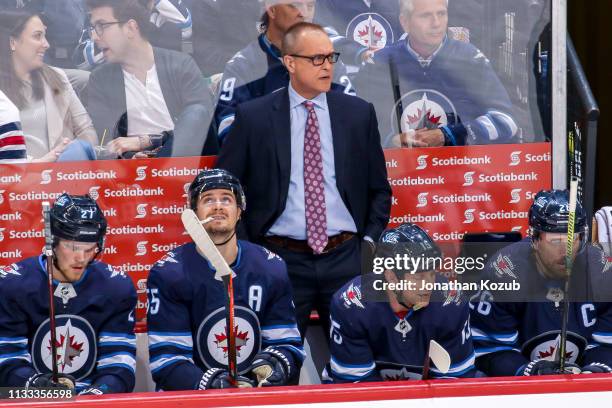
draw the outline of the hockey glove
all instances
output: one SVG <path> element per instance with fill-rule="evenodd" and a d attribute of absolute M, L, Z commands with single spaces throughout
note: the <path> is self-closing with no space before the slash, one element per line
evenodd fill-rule
<path fill-rule="evenodd" d="M 569 363 L 565 363 L 565 373 L 561 373 L 559 368 L 559 364 L 553 361 L 538 359 L 539 360 L 534 360 L 527 364 L 522 372 L 523 376 L 555 375 L 558 374 L 581 374 L 581 368 L 575 364 Z"/>
<path fill-rule="evenodd" d="M 289 361 L 283 353 L 271 347 L 268 347 L 262 352 L 256 355 L 249 370 L 254 376 L 256 378 L 258 387 L 273 386 L 279 386 L 287 384 L 291 374 L 291 366 Z"/>
<path fill-rule="evenodd" d="M 237 385 L 235 387 L 230 381 L 230 376 L 228 370 L 217 368 L 211 368 L 205 372 L 199 384 L 199 390 L 214 389 L 237 388 L 253 388 L 256 384 L 248 378 L 239 375 L 236 380 Z"/>
<path fill-rule="evenodd" d="M 612 368 L 606 364 L 597 362 L 593 362 L 589 364 L 582 367 L 582 374 L 601 373 L 612 373 Z"/>
<path fill-rule="evenodd" d="M 28 379 L 25 385 L 25 389 L 42 388 L 72 389 L 73 391 L 75 387 L 75 380 L 72 376 L 64 374 L 58 374 L 58 382 L 54 382 L 52 379 L 52 373 L 47 373 L 43 374 L 39 373 L 32 376 Z"/>

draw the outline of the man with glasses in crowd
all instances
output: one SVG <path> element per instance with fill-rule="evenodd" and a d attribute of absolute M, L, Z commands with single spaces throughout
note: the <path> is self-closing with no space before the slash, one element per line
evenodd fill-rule
<path fill-rule="evenodd" d="M 131 392 L 135 384 L 136 340 L 134 333 L 134 311 L 136 304 L 136 293 L 131 280 L 122 272 L 96 259 L 103 252 L 107 223 L 102 211 L 90 196 L 71 195 L 64 193 L 55 202 L 50 213 L 53 255 L 51 265 L 47 265 L 49 258 L 45 255 L 34 256 L 9 266 L 0 267 L 0 387 L 53 388 L 72 389 L 75 393 L 96 395 L 108 393 Z M 53 382 L 49 305 L 49 287 L 47 267 L 52 268 L 56 334 L 58 383 Z"/>
<path fill-rule="evenodd" d="M 91 74 L 87 95 L 87 107 L 99 137 L 103 138 L 108 150 L 120 156 L 148 157 L 156 152 L 157 156 L 187 156 L 217 153 L 216 139 L 205 137 L 212 117 L 212 96 L 194 60 L 188 55 L 175 51 L 153 47 L 148 39 L 150 11 L 137 0 L 88 0 L 92 37 L 107 62 Z"/>
<path fill-rule="evenodd" d="M 190 184 L 188 203 L 199 219 L 205 221 L 204 227 L 219 251 L 236 275 L 233 283 L 236 345 L 237 387 L 285 385 L 297 381 L 304 353 L 295 318 L 291 291 L 285 264 L 278 256 L 260 246 L 236 238 L 236 226 L 248 204 L 238 178 L 224 170 L 203 170 Z M 151 372 L 158 388 L 167 391 L 173 390 L 216 389 L 233 387 L 227 368 L 226 292 L 223 283 L 215 278 L 215 271 L 192 241 L 166 254 L 151 270 L 147 283 L 149 302 L 147 323 L 148 327 Z"/>
<path fill-rule="evenodd" d="M 218 102 L 215 113 L 215 121 L 216 131 L 220 145 L 224 141 L 235 118 L 235 112 L 237 105 L 268 94 L 287 86 L 289 81 L 289 74 L 283 63 L 280 49 L 282 40 L 284 35 L 290 27 L 299 22 L 312 22 L 315 14 L 316 0 L 259 0 L 265 8 L 260 28 L 262 32 L 256 40 L 240 51 L 226 64 L 218 93 Z M 356 94 L 343 64 L 339 63 L 334 72 L 332 89 L 351 94 Z"/>
<path fill-rule="evenodd" d="M 565 293 L 567 235 L 569 216 L 569 195 L 567 190 L 544 190 L 537 194 L 529 211 L 530 237 L 506 247 L 494 255 L 485 268 L 483 278 L 498 283 L 517 282 L 521 288 L 504 291 L 483 291 L 472 305 L 471 320 L 472 333 L 477 357 L 476 368 L 490 376 L 536 375 L 559 374 L 559 363 L 555 361 L 559 350 L 564 298 L 569 301 L 569 316 L 565 356 L 559 356 L 567 361 L 565 373 L 611 373 L 612 357 L 612 265 L 600 249 L 587 244 L 588 230 L 586 213 L 581 204 L 576 204 L 574 233 L 569 290 Z"/>
<path fill-rule="evenodd" d="M 250 205 L 243 217 L 249 239 L 265 246 L 285 259 L 293 288 L 299 332 L 304 337 L 312 308 L 316 308 L 324 327 L 329 328 L 329 299 L 337 289 L 360 272 L 360 248 L 365 239 L 372 246 L 388 223 L 391 204 L 391 194 L 373 106 L 357 97 L 330 91 L 337 54 L 325 30 L 319 25 L 303 22 L 289 28 L 282 41 L 283 62 L 291 77 L 288 87 L 238 106 L 234 124 L 221 150 L 217 166 L 228 170 L 242 180 Z"/>

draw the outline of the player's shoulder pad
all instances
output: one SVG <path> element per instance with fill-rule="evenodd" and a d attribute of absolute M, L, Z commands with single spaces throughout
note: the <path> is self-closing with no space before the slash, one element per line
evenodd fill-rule
<path fill-rule="evenodd" d="M 104 283 L 113 288 L 114 293 L 121 290 L 129 292 L 134 290 L 134 286 L 132 281 L 128 275 L 123 270 L 116 266 L 113 266 L 99 261 L 91 264 L 90 267 L 96 275 L 102 277 Z"/>
<path fill-rule="evenodd" d="M 0 266 L 0 286 L 5 282 L 24 279 L 24 269 L 22 264 L 15 263 L 5 266 Z"/>
<path fill-rule="evenodd" d="M 361 283 L 361 277 L 356 277 L 342 287 L 333 295 L 332 302 L 338 310 L 366 310 L 366 304 L 364 300 Z"/>
<path fill-rule="evenodd" d="M 521 275 L 522 271 L 527 271 L 531 270 L 527 264 L 531 258 L 532 247 L 530 239 L 527 238 L 509 245 L 503 248 L 491 256 L 485 267 L 485 273 L 488 278 L 492 278 L 500 280 L 521 280 Z"/>

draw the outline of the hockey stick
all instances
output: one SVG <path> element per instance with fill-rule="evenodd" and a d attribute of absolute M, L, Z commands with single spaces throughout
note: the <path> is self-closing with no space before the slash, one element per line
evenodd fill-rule
<path fill-rule="evenodd" d="M 51 364 L 52 368 L 52 381 L 58 384 L 57 344 L 56 346 L 56 326 L 54 304 L 53 281 L 53 238 L 50 225 L 50 203 L 45 201 L 42 204 L 44 226 L 45 246 L 46 263 L 48 280 L 49 302 L 49 320 L 51 343 L 51 352 L 52 360 Z"/>
<path fill-rule="evenodd" d="M 562 316 L 562 324 L 560 338 L 560 343 L 557 348 L 558 352 L 556 358 L 561 375 L 565 373 L 565 362 L 567 334 L 567 329 L 569 313 L 569 284 L 572 271 L 574 239 L 574 229 L 578 182 L 577 178 L 573 177 L 570 182 L 569 203 L 569 209 L 567 239 L 565 262 L 566 264 L 566 273 L 564 287 L 564 292 Z"/>
<path fill-rule="evenodd" d="M 228 347 L 228 370 L 230 377 L 230 382 L 236 386 L 237 370 L 236 345 L 235 337 L 234 314 L 233 276 L 233 272 L 202 225 L 211 221 L 211 218 L 201 221 L 192 209 L 187 209 L 182 212 L 181 219 L 186 231 L 190 235 L 199 251 L 206 257 L 215 269 L 215 279 L 223 281 L 226 291 L 226 327 Z"/>
<path fill-rule="evenodd" d="M 451 361 L 449 353 L 438 343 L 432 339 L 429 343 L 428 350 L 423 366 L 422 376 L 421 380 L 425 380 L 429 379 L 430 363 L 433 362 L 435 366 L 442 374 L 446 374 L 450 368 Z"/>

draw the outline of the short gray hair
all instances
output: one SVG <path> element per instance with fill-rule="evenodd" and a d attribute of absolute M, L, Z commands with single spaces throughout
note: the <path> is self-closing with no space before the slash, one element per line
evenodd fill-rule
<path fill-rule="evenodd" d="M 404 15 L 408 17 L 411 15 L 414 10 L 414 0 L 399 0 L 399 3 L 400 15 Z M 448 6 L 449 0 L 446 0 L 447 10 Z"/>

